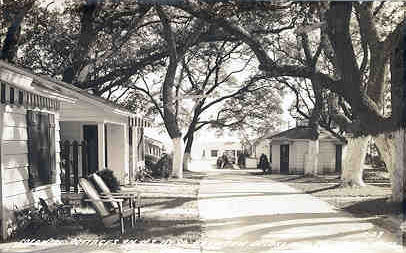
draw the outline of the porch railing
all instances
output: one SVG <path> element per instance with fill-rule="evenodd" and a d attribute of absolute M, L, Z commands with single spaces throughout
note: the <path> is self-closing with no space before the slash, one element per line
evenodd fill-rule
<path fill-rule="evenodd" d="M 88 170 L 88 162 L 87 155 L 88 147 L 85 141 L 80 142 L 76 141 L 71 142 L 66 140 L 67 141 L 61 142 L 61 191 L 69 193 L 73 192 L 78 194 L 80 190 L 79 185 L 79 178 L 83 177 L 87 177 L 89 173 Z"/>

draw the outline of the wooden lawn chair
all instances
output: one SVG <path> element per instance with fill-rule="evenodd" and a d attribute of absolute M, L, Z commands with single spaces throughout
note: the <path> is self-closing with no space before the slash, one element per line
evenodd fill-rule
<path fill-rule="evenodd" d="M 113 227 L 118 221 L 120 222 L 121 234 L 125 233 L 124 219 L 130 217 L 131 219 L 131 226 L 134 227 L 134 215 L 135 211 L 132 205 L 123 206 L 124 199 L 119 198 L 109 197 L 99 195 L 97 191 L 93 185 L 85 178 L 81 178 L 79 182 L 81 186 L 87 197 L 84 201 L 91 202 L 96 212 L 99 216 L 101 218 L 102 222 L 105 227 Z M 110 208 L 105 204 L 110 204 L 112 208 Z"/>
<path fill-rule="evenodd" d="M 112 192 L 101 177 L 95 173 L 94 173 L 88 177 L 92 179 L 99 191 L 99 194 L 107 197 L 111 197 L 123 199 L 128 199 L 131 201 L 135 212 L 135 207 L 137 210 L 137 215 L 139 219 L 141 215 L 141 196 L 140 192 L 136 191 L 128 191 Z M 116 202 L 111 204 L 116 205 Z M 134 216 L 135 218 L 135 214 L 134 212 Z"/>

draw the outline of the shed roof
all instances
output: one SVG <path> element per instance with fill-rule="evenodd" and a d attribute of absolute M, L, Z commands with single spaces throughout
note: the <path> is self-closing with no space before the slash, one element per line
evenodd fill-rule
<path fill-rule="evenodd" d="M 300 126 L 293 128 L 268 137 L 268 139 L 276 140 L 279 139 L 300 140 L 307 140 L 311 139 L 312 134 L 311 132 L 311 128 L 309 127 L 303 126 Z M 340 139 L 335 136 L 330 132 L 323 128 L 320 128 L 320 131 L 319 140 L 323 140 L 330 139 L 334 140 L 341 141 Z"/>

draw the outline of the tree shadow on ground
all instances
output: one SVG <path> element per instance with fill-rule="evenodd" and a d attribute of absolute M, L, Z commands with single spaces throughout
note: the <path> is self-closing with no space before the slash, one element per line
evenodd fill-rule
<path fill-rule="evenodd" d="M 121 236 L 119 225 L 109 228 L 105 228 L 99 218 L 96 214 L 81 214 L 77 216 L 77 226 L 68 228 L 60 227 L 43 226 L 41 229 L 34 231 L 26 231 L 27 233 L 18 236 L 12 241 L 18 241 L 24 239 L 33 239 L 43 241 L 51 239 L 58 240 L 67 240 L 71 239 L 86 240 L 100 240 L 129 239 L 141 241 L 161 241 L 168 240 L 179 241 L 187 243 L 194 243 L 200 240 L 201 226 L 201 222 L 198 218 L 194 219 L 169 219 L 165 220 L 153 218 L 142 218 L 137 220 L 134 228 L 131 228 L 130 221 L 126 219 L 125 223 L 126 233 Z"/>
<path fill-rule="evenodd" d="M 366 200 L 354 203 L 343 208 L 343 210 L 350 213 L 356 217 L 379 217 L 371 221 L 375 226 L 381 227 L 389 231 L 394 234 L 401 234 L 401 220 L 397 221 L 396 219 L 392 220 L 388 220 L 387 217 L 393 216 L 395 217 L 401 214 L 403 210 L 401 203 L 395 203 L 390 201 L 389 202 L 390 198 L 380 198 L 378 199 Z"/>
<path fill-rule="evenodd" d="M 251 248 L 247 248 L 247 252 L 262 252 L 261 250 L 269 250 L 269 246 L 265 247 L 255 243 L 263 240 L 284 243 L 295 243 L 299 242 L 308 243 L 312 243 L 316 241 L 332 240 L 340 240 L 341 237 L 345 237 L 362 234 L 366 232 L 374 231 L 373 227 L 367 224 L 372 219 L 364 220 L 355 219 L 344 213 L 338 213 L 333 212 L 329 213 L 296 213 L 239 217 L 214 220 L 209 220 L 207 226 L 207 231 L 214 231 L 219 234 L 230 234 L 230 230 L 235 229 L 234 237 L 227 239 L 233 242 L 244 242 L 251 243 L 256 246 Z M 241 252 L 241 250 L 232 245 L 224 245 L 218 249 L 218 252 Z M 332 230 L 325 228 L 330 227 L 340 226 L 340 229 Z M 281 239 L 278 235 L 283 235 L 289 233 L 288 237 Z M 356 226 L 363 223 L 366 226 Z M 322 228 L 315 228 L 320 225 Z M 310 231 L 308 235 L 305 231 Z M 303 231 L 299 233 L 297 231 Z"/>
<path fill-rule="evenodd" d="M 343 186 L 340 184 L 337 184 L 327 187 L 311 190 L 305 191 L 305 193 L 310 194 L 321 192 L 334 189 L 337 189 Z"/>
<path fill-rule="evenodd" d="M 362 216 L 379 215 L 397 215 L 402 213 L 402 204 L 400 203 L 396 203 L 392 202 L 387 198 L 378 198 L 380 199 L 375 199 L 362 201 L 355 203 L 344 208 L 342 209 L 353 214 Z"/>
<path fill-rule="evenodd" d="M 143 203 L 142 205 L 145 209 L 145 207 L 162 206 L 162 209 L 169 209 L 179 207 L 183 205 L 188 202 L 196 200 L 196 198 L 190 197 L 163 197 L 165 198 L 159 197 L 155 197 L 157 198 L 151 197 L 147 197 L 149 198 L 143 198 Z M 155 201 L 153 200 L 156 199 Z"/>

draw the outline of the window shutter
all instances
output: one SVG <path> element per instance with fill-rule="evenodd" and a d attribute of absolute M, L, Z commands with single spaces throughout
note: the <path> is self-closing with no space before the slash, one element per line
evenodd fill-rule
<path fill-rule="evenodd" d="M 50 144 L 49 137 L 49 114 L 47 113 L 40 113 L 40 141 L 41 145 L 40 150 L 40 166 L 38 166 L 40 179 L 42 184 L 46 184 L 50 179 L 50 147 L 49 142 Z"/>
<path fill-rule="evenodd" d="M 40 128 L 39 124 L 40 118 L 40 114 L 37 112 L 28 109 L 27 114 L 28 146 L 29 156 L 28 154 L 29 165 L 28 169 L 29 175 L 29 184 L 30 188 L 38 186 L 40 182 L 39 169 L 38 167 L 40 163 L 39 158 L 41 148 L 40 139 Z"/>
<path fill-rule="evenodd" d="M 50 166 L 49 173 L 50 183 L 56 183 L 56 160 L 55 131 L 55 115 L 51 114 L 49 114 L 49 154 Z"/>
<path fill-rule="evenodd" d="M 55 135 L 55 120 L 53 114 L 44 113 L 28 110 L 27 113 L 27 119 L 29 162 L 29 185 L 31 188 L 56 182 L 56 178 Z"/>

